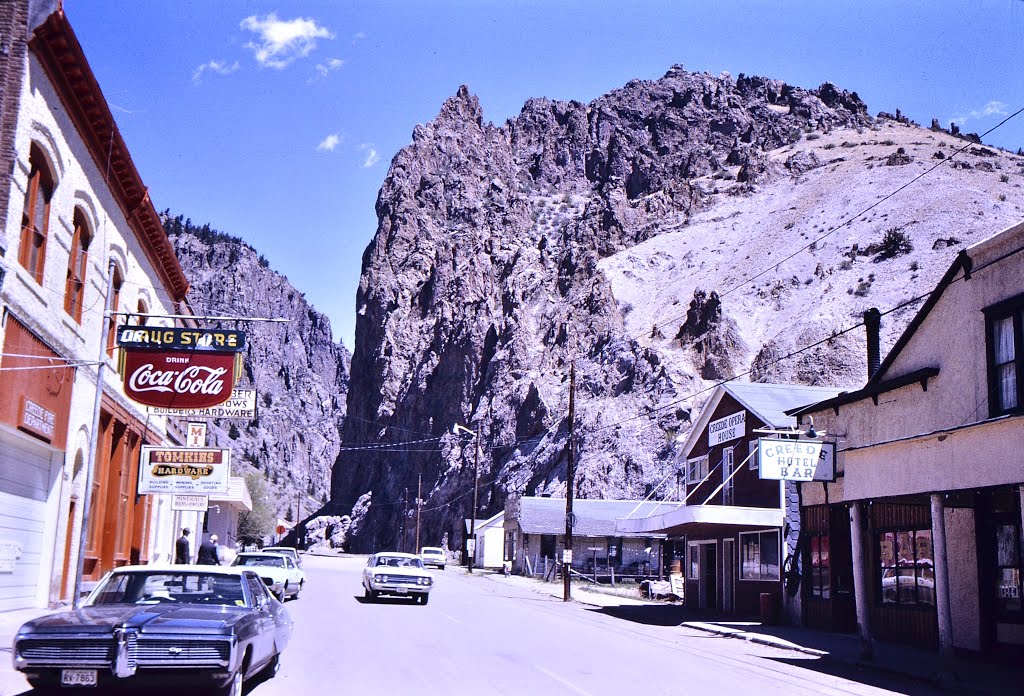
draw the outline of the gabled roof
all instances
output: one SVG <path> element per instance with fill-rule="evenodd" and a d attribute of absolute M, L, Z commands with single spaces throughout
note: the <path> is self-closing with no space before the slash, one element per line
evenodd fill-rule
<path fill-rule="evenodd" d="M 487 519 L 481 519 L 479 518 L 475 520 L 475 527 L 474 531 L 478 531 L 485 526 L 493 524 L 496 521 L 504 517 L 504 510 Z M 468 518 L 464 518 L 465 532 L 468 534 L 470 530 L 472 520 Z"/>
<path fill-rule="evenodd" d="M 99 172 L 109 174 L 107 185 L 149 260 L 173 300 L 179 302 L 185 298 L 189 285 L 153 204 L 132 159 L 92 70 L 61 7 L 35 29 L 28 46 L 38 58 L 88 149 Z"/>
<path fill-rule="evenodd" d="M 573 512 L 577 519 L 573 529 L 575 536 L 624 536 L 616 530 L 616 521 L 623 518 L 638 518 L 656 514 L 677 508 L 680 503 L 650 502 L 619 500 L 602 500 L 574 499 Z M 565 535 L 566 500 L 562 498 L 532 497 L 521 497 L 519 512 L 519 525 L 523 533 Z"/>
<path fill-rule="evenodd" d="M 703 407 L 687 437 L 681 452 L 681 456 L 687 456 L 703 436 L 713 414 L 724 396 L 728 394 L 742 406 L 771 428 L 788 428 L 796 425 L 795 417 L 787 415 L 786 411 L 808 404 L 832 398 L 839 394 L 841 389 L 833 387 L 823 387 L 730 381 L 716 386 L 711 397 Z"/>

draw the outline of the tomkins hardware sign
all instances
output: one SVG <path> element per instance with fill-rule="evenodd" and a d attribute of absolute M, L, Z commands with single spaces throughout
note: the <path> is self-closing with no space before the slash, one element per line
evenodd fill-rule
<path fill-rule="evenodd" d="M 229 491 L 230 461 L 231 450 L 215 448 L 173 448 L 154 446 L 142 446 L 139 474 L 138 494 L 157 493 L 192 494 L 206 496 L 220 494 L 226 495 Z"/>
<path fill-rule="evenodd" d="M 126 395 L 135 401 L 148 406 L 181 409 L 202 409 L 222 404 L 231 398 L 236 376 L 241 366 L 240 351 L 244 349 L 245 332 L 175 328 L 149 328 L 124 325 L 118 328 L 118 344 L 122 349 L 122 371 Z"/>

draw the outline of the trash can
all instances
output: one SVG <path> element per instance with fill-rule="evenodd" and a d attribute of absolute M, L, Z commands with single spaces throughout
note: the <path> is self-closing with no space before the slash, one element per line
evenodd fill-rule
<path fill-rule="evenodd" d="M 779 606 L 778 597 L 773 593 L 760 593 L 760 612 L 761 620 L 764 625 L 776 625 L 779 621 Z"/>

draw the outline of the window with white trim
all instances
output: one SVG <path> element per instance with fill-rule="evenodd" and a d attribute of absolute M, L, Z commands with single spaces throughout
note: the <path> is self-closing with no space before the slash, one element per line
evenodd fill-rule
<path fill-rule="evenodd" d="M 732 476 L 734 469 L 734 447 L 725 447 L 722 453 L 723 498 L 723 505 L 734 505 L 734 477 Z"/>
<path fill-rule="evenodd" d="M 703 456 L 690 459 L 687 460 L 687 483 L 698 483 L 702 481 L 708 476 L 709 470 L 709 455 L 703 455 Z"/>
<path fill-rule="evenodd" d="M 1024 294 L 1010 300 L 985 309 L 987 327 L 990 417 L 994 417 L 1020 411 L 1024 402 L 1024 330 Z"/>
<path fill-rule="evenodd" d="M 740 533 L 741 580 L 780 580 L 780 538 L 778 529 L 764 532 Z"/>

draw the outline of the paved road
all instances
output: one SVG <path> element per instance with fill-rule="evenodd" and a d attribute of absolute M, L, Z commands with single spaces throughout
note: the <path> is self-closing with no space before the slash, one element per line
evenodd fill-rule
<path fill-rule="evenodd" d="M 436 573 L 437 583 L 427 607 L 396 599 L 372 603 L 363 601 L 360 579 L 364 558 L 305 557 L 304 566 L 310 581 L 301 599 L 287 604 L 297 628 L 277 677 L 249 687 L 251 696 L 345 693 L 486 694 L 517 694 L 598 696 L 611 695 L 735 694 L 800 696 L 806 694 L 939 694 L 917 682 L 829 665 L 814 657 L 680 628 L 662 606 L 597 609 L 540 594 L 499 577 L 468 576 L 458 568 Z M 843 668 L 849 674 L 828 673 Z"/>
<path fill-rule="evenodd" d="M 467 574 L 461 568 L 435 572 L 436 586 L 426 607 L 395 599 L 369 603 L 364 600 L 359 578 L 366 558 L 305 556 L 303 564 L 309 581 L 300 599 L 286 603 L 295 621 L 295 632 L 276 678 L 246 686 L 249 696 L 312 696 L 323 694 L 501 695 L 562 696 L 703 696 L 770 696 L 910 694 L 928 696 L 939 693 L 926 684 L 788 651 L 681 627 L 673 606 L 652 605 L 597 608 L 540 593 L 524 579 Z M 0 694 L 32 694 L 19 674 L 3 672 Z"/>

